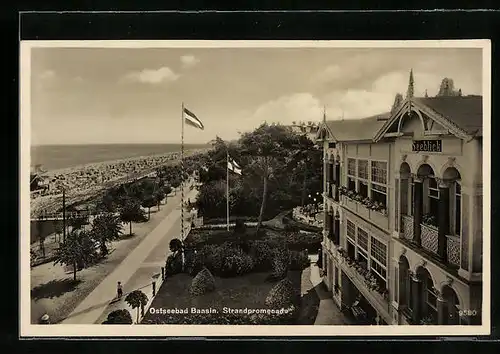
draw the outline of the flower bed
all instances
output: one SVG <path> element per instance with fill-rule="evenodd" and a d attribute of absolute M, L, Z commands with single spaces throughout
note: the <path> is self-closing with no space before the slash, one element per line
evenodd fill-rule
<path fill-rule="evenodd" d="M 322 204 L 320 208 L 318 208 L 314 205 L 307 205 L 303 207 L 297 207 L 292 210 L 292 220 L 299 223 L 318 228 L 323 228 L 323 220 L 316 220 L 315 217 L 318 213 L 315 211 L 322 212 Z"/>

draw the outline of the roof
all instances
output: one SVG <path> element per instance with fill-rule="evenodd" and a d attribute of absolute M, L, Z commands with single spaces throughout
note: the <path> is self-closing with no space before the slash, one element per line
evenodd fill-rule
<path fill-rule="evenodd" d="M 369 117 L 360 119 L 347 119 L 326 121 L 326 124 L 335 140 L 340 141 L 353 141 L 372 140 L 376 134 L 390 116 L 390 112 L 384 113 Z"/>
<path fill-rule="evenodd" d="M 450 121 L 471 135 L 475 134 L 482 135 L 482 113 L 482 96 L 439 96 L 441 97 L 413 98 L 417 101 L 422 103 Z"/>

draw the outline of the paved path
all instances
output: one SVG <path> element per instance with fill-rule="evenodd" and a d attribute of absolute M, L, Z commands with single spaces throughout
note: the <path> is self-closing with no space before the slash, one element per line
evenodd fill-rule
<path fill-rule="evenodd" d="M 323 279 L 320 275 L 320 270 L 316 263 L 318 259 L 318 255 L 310 255 L 311 265 L 310 279 L 320 299 L 320 303 L 317 316 L 314 325 L 346 325 L 350 324 L 349 320 L 345 316 L 340 310 L 333 300 L 332 295 L 326 288 L 323 283 Z"/>
<path fill-rule="evenodd" d="M 166 254 L 169 249 L 168 245 L 171 239 L 180 236 L 180 212 L 179 207 L 175 209 L 151 231 L 131 253 L 121 262 L 119 266 L 100 283 L 76 308 L 62 323 L 67 324 L 88 324 L 101 323 L 110 311 L 117 309 L 128 307 L 123 301 L 110 304 L 116 294 L 116 285 L 118 281 L 122 282 L 125 297 L 128 291 L 140 288 L 151 298 L 151 289 L 152 275 L 161 271 L 161 267 L 164 263 Z M 190 191 L 186 186 L 184 197 L 194 199 L 197 190 Z M 129 309 L 132 316 L 135 320 L 136 312 Z"/>

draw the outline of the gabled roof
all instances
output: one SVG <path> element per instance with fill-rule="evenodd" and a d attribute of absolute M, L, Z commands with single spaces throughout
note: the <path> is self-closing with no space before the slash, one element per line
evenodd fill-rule
<path fill-rule="evenodd" d="M 384 113 L 369 117 L 360 119 L 351 119 L 331 120 L 325 122 L 328 129 L 332 136 L 333 140 L 341 142 L 344 141 L 357 141 L 372 140 L 375 135 L 390 117 L 390 112 Z"/>
<path fill-rule="evenodd" d="M 414 100 L 423 104 L 453 123 L 463 130 L 471 135 L 482 135 L 483 116 L 482 103 L 482 96 L 442 96 L 440 97 L 414 98 Z"/>

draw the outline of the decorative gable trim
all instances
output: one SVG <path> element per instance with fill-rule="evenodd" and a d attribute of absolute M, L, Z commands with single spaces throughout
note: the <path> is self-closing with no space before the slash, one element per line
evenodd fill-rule
<path fill-rule="evenodd" d="M 326 140 L 330 140 L 337 141 L 337 140 L 332 133 L 326 122 L 322 122 L 320 127 L 316 135 L 316 139 L 317 141 L 321 141 L 325 140 L 323 138 L 324 134 L 328 134 L 326 136 Z"/>
<path fill-rule="evenodd" d="M 403 122 L 402 118 L 405 113 L 410 112 L 417 114 L 421 121 L 424 132 L 424 135 L 444 135 L 450 133 L 463 140 L 471 140 L 473 137 L 457 125 L 431 108 L 420 102 L 414 99 L 407 98 L 402 105 L 393 115 L 381 128 L 374 137 L 374 141 L 377 142 L 386 136 L 387 132 L 392 125 L 398 120 L 398 132 L 400 135 Z M 428 126 L 427 121 L 429 120 L 433 120 L 444 128 L 444 130 L 436 131 L 428 131 Z M 397 134 L 389 133 L 390 137 L 398 136 Z M 428 120 L 424 119 L 422 112 L 429 118 Z"/>

